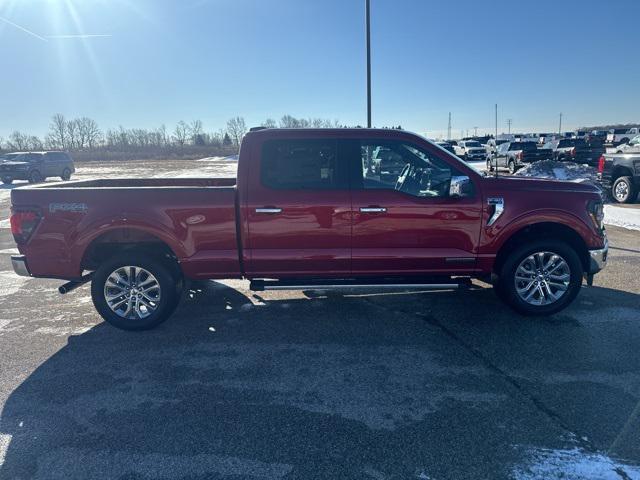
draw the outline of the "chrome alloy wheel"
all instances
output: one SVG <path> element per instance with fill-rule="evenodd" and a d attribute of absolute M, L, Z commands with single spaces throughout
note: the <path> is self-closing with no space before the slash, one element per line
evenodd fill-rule
<path fill-rule="evenodd" d="M 515 274 L 515 283 L 516 291 L 521 299 L 525 302 L 536 306 L 552 304 L 561 298 L 569 289 L 571 273 L 568 263 L 559 254 L 545 251 L 534 253 L 524 258 L 517 268 Z"/>
<path fill-rule="evenodd" d="M 615 186 L 615 190 L 614 193 L 617 199 L 621 201 L 622 201 L 627 198 L 627 197 L 629 193 L 629 188 L 626 182 L 622 181 L 621 181 Z"/>
<path fill-rule="evenodd" d="M 106 280 L 104 288 L 104 298 L 110 309 L 120 317 L 133 320 L 146 318 L 157 309 L 161 298 L 161 290 L 159 282 L 152 274 L 143 268 L 136 266 L 122 266 L 111 273 Z"/>

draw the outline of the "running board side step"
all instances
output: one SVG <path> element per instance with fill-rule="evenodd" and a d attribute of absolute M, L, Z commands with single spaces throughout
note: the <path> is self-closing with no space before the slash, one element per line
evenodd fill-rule
<path fill-rule="evenodd" d="M 353 289 L 368 289 L 373 290 L 377 289 L 386 290 L 394 289 L 399 290 L 413 289 L 426 290 L 446 290 L 462 288 L 470 286 L 471 282 L 470 278 L 463 277 L 461 278 L 451 279 L 443 278 L 438 281 L 420 281 L 420 279 L 327 279 L 307 280 L 301 279 L 271 280 L 252 280 L 250 283 L 250 290 L 255 291 L 280 290 L 320 290 Z"/>

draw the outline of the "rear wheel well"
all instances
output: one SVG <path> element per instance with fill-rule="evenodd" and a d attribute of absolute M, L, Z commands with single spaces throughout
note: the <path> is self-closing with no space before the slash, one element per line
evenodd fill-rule
<path fill-rule="evenodd" d="M 612 181 L 614 181 L 618 178 L 624 176 L 633 176 L 633 174 L 630 168 L 623 166 L 617 166 L 613 169 L 612 174 Z"/>
<path fill-rule="evenodd" d="M 512 235 L 502 246 L 497 255 L 494 264 L 494 273 L 499 274 L 509 254 L 519 247 L 526 243 L 543 239 L 550 239 L 562 241 L 568 244 L 575 250 L 579 257 L 583 266 L 584 271 L 587 271 L 589 267 L 589 254 L 587 245 L 579 234 L 573 229 L 562 224 L 549 222 L 543 222 L 526 226 Z"/>
<path fill-rule="evenodd" d="M 129 228 L 120 228 L 104 233 L 92 241 L 85 251 L 81 264 L 82 270 L 95 270 L 103 263 L 115 255 L 123 253 L 139 252 L 148 256 L 161 259 L 178 275 L 182 274 L 177 257 L 171 248 L 163 241 L 154 235 L 141 230 Z"/>

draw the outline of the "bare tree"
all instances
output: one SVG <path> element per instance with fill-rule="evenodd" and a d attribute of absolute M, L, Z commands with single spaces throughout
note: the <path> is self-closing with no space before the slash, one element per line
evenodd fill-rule
<path fill-rule="evenodd" d="M 39 151 L 44 149 L 44 146 L 42 141 L 39 137 L 31 135 L 27 137 L 27 148 L 32 151 Z"/>
<path fill-rule="evenodd" d="M 71 150 L 79 148 L 78 125 L 76 120 L 71 120 L 66 122 L 66 135 L 67 143 L 66 148 Z"/>
<path fill-rule="evenodd" d="M 242 139 L 247 131 L 246 125 L 243 117 L 237 117 L 230 119 L 227 123 L 227 131 L 229 135 L 233 141 L 233 144 L 237 147 L 239 146 Z"/>
<path fill-rule="evenodd" d="M 47 137 L 47 144 L 52 148 L 56 148 L 64 150 L 67 149 L 67 122 L 64 116 L 58 113 L 59 114 L 54 115 L 50 124 L 50 131 Z"/>
<path fill-rule="evenodd" d="M 19 131 L 13 131 L 9 136 L 7 144 L 10 150 L 24 151 L 29 149 L 29 136 Z"/>
<path fill-rule="evenodd" d="M 299 128 L 299 121 L 294 117 L 290 115 L 286 114 L 281 117 L 280 122 L 280 128 Z"/>
<path fill-rule="evenodd" d="M 182 147 L 183 147 L 187 140 L 189 135 L 189 127 L 184 121 L 180 121 L 176 126 L 173 135 L 175 142 Z"/>
<path fill-rule="evenodd" d="M 268 128 L 276 128 L 277 126 L 277 124 L 275 120 L 271 118 L 267 118 L 262 124 L 263 127 Z"/>
<path fill-rule="evenodd" d="M 101 138 L 102 134 L 96 121 L 85 116 L 74 121 L 76 124 L 78 135 L 78 148 L 83 149 L 87 148 L 92 149 L 96 147 Z"/>

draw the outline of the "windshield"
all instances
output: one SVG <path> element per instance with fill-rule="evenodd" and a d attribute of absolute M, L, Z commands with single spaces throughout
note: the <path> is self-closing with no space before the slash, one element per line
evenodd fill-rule
<path fill-rule="evenodd" d="M 481 147 L 481 145 L 479 142 L 475 141 L 468 141 L 464 143 L 467 148 L 472 147 Z"/>

